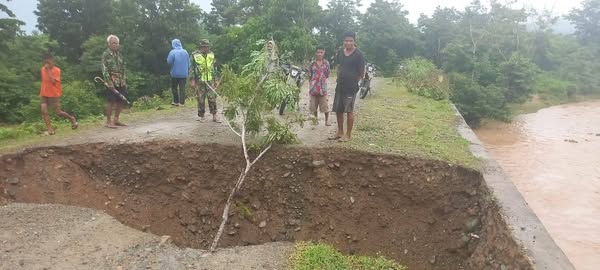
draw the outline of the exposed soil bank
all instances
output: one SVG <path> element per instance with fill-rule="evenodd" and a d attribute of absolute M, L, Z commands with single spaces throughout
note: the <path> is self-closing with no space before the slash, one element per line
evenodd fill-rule
<path fill-rule="evenodd" d="M 338 149 L 320 149 L 278 148 L 267 154 L 252 172 L 237 199 L 237 203 L 220 246 L 253 245 L 277 241 L 314 240 L 333 244 L 345 252 L 369 255 L 380 254 L 397 260 L 413 269 L 531 269 L 531 264 L 518 247 L 492 201 L 478 172 L 440 162 L 411 159 Z M 218 226 L 222 209 L 227 195 L 242 167 L 241 152 L 234 146 L 202 145 L 169 141 L 138 144 L 93 144 L 34 149 L 0 157 L 0 197 L 10 201 L 37 203 L 55 203 L 80 206 L 103 210 L 125 224 L 158 235 L 170 235 L 179 247 L 207 248 Z"/>

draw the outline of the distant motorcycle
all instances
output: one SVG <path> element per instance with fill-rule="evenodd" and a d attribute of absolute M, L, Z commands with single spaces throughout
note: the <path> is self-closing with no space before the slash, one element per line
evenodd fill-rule
<path fill-rule="evenodd" d="M 376 69 L 377 69 L 375 65 L 371 63 L 367 63 L 366 66 L 366 73 L 365 78 L 361 81 L 359 83 L 359 95 L 361 99 L 364 99 L 371 90 L 371 81 L 374 76 L 375 78 Z"/>
<path fill-rule="evenodd" d="M 282 64 L 281 68 L 287 78 L 287 84 L 294 85 L 300 89 L 304 83 L 307 71 L 299 67 L 289 64 Z M 286 107 L 291 97 L 286 97 L 281 104 L 279 108 L 279 115 L 283 115 Z"/>

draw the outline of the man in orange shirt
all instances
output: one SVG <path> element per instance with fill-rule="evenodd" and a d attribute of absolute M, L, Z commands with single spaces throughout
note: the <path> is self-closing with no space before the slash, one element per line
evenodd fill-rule
<path fill-rule="evenodd" d="M 60 101 L 60 96 L 62 95 L 61 76 L 61 70 L 55 66 L 54 59 L 50 54 L 44 57 L 44 65 L 41 69 L 41 83 L 40 98 L 42 116 L 46 125 L 48 134 L 54 136 L 55 132 L 52 126 L 48 112 L 48 106 L 53 107 L 56 114 L 63 118 L 70 120 L 72 129 L 76 129 L 78 125 L 76 118 L 61 110 Z"/>

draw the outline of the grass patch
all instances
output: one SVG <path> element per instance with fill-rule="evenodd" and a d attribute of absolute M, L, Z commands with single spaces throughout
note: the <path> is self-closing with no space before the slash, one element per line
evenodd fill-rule
<path fill-rule="evenodd" d="M 358 256 L 347 256 L 342 254 L 331 246 L 323 243 L 299 242 L 295 244 L 295 248 L 289 259 L 289 270 L 311 270 L 315 269 L 326 270 L 406 270 L 407 268 L 393 261 L 380 256 L 376 257 Z"/>
<path fill-rule="evenodd" d="M 348 144 L 351 148 L 373 152 L 398 154 L 445 161 L 473 168 L 478 167 L 478 161 L 469 150 L 469 142 L 463 138 L 456 129 L 456 117 L 451 105 L 447 100 L 437 101 L 410 93 L 406 89 L 390 79 L 380 79 L 378 84 L 374 86 L 375 92 L 361 101 L 360 108 L 356 115 L 355 130 L 352 142 Z"/>

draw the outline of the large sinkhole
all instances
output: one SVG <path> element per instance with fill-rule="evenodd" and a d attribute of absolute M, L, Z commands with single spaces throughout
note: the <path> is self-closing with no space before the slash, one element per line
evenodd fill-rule
<path fill-rule="evenodd" d="M 308 240 L 326 242 L 349 254 L 372 255 L 380 254 L 416 269 L 529 269 L 529 263 L 513 239 L 486 187 L 480 173 L 443 162 L 374 154 L 335 148 L 323 149 L 277 148 L 272 150 L 254 167 L 236 199 L 220 247 L 255 245 L 269 242 Z M 0 161 L 0 195 L 6 200 L 16 202 L 66 204 L 103 210 L 128 226 L 158 235 L 170 235 L 177 246 L 207 249 L 218 228 L 226 199 L 244 165 L 241 149 L 233 146 L 203 145 L 171 141 L 136 144 L 93 144 L 31 149 L 15 154 L 3 155 Z"/>

